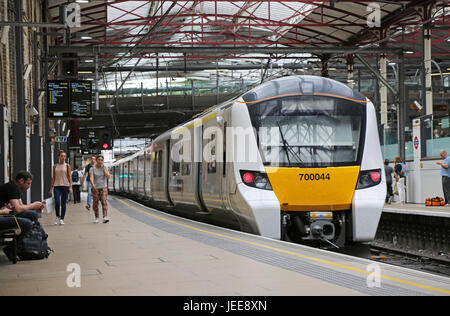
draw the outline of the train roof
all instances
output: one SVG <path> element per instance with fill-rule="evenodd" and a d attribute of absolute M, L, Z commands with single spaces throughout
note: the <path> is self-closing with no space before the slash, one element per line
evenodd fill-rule
<path fill-rule="evenodd" d="M 254 88 L 243 95 L 242 97 L 246 103 L 256 103 L 260 100 L 268 99 L 279 96 L 294 95 L 323 95 L 340 97 L 359 102 L 366 102 L 367 98 L 361 94 L 355 91 L 346 85 L 337 81 L 327 78 L 315 76 L 302 75 L 300 76 L 292 76 L 284 77 L 269 81 Z"/>
<path fill-rule="evenodd" d="M 264 99 L 289 95 L 317 95 L 317 94 L 344 98 L 359 102 L 367 102 L 367 98 L 363 95 L 353 90 L 346 85 L 337 81 L 327 78 L 316 76 L 300 75 L 298 76 L 289 76 L 275 79 L 259 85 L 241 96 L 237 96 L 231 99 L 209 108 L 195 117 L 163 133 L 156 138 L 153 143 L 164 141 L 170 138 L 172 132 L 191 124 L 197 119 L 201 119 L 227 105 L 242 96 L 244 102 L 252 104 Z"/>

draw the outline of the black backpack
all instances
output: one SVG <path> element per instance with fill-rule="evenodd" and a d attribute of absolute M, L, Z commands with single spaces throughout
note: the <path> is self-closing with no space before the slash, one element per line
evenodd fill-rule
<path fill-rule="evenodd" d="M 79 180 L 79 175 L 78 171 L 73 171 L 72 174 L 72 181 L 74 182 L 78 182 Z"/>
<path fill-rule="evenodd" d="M 48 246 L 47 240 L 48 236 L 38 221 L 37 223 L 33 223 L 32 229 L 28 232 L 19 240 L 18 245 L 18 255 L 21 260 L 35 260 L 47 258 L 52 251 Z"/>

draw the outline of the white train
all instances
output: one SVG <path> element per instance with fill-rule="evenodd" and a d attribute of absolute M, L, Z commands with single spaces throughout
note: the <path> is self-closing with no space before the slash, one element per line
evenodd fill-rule
<path fill-rule="evenodd" d="M 386 185 L 374 105 L 365 97 L 337 81 L 315 76 L 290 76 L 267 82 L 238 97 L 213 107 L 193 119 L 162 134 L 148 147 L 133 155 L 111 164 L 112 174 L 109 185 L 110 192 L 126 194 L 152 206 L 183 216 L 267 237 L 322 246 L 331 244 L 339 246 L 373 240 L 381 214 L 386 194 Z"/>

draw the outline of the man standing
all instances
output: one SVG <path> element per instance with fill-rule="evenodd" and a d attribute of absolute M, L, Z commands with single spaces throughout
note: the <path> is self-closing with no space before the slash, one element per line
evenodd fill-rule
<path fill-rule="evenodd" d="M 90 174 L 91 169 L 94 165 L 96 161 L 96 157 L 94 156 L 93 155 L 90 162 L 85 168 L 81 183 L 85 183 L 86 178 L 87 179 L 86 184 L 86 186 L 88 194 L 86 209 L 90 211 L 92 195 L 91 191 Z"/>
<path fill-rule="evenodd" d="M 449 204 L 450 192 L 450 168 L 449 170 L 450 162 L 450 158 L 445 150 L 440 150 L 440 155 L 443 160 L 442 162 L 437 162 L 435 163 L 441 166 L 442 186 L 443 192 L 444 194 L 445 204 Z"/>
<path fill-rule="evenodd" d="M 393 195 L 393 190 L 392 188 L 393 180 L 392 176 L 393 174 L 397 182 L 398 180 L 397 174 L 393 171 L 395 170 L 390 166 L 389 165 L 389 159 L 385 159 L 384 162 L 385 173 L 386 177 L 387 193 L 386 199 L 385 202 L 389 204 L 391 204 L 392 199 Z"/>

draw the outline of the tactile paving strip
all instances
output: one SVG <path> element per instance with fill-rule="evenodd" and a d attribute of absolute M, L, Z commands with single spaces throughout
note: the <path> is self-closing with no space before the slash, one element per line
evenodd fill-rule
<path fill-rule="evenodd" d="M 357 291 L 364 294 L 378 296 L 423 296 L 423 293 L 387 284 L 383 284 L 379 287 L 369 288 L 366 283 L 366 278 L 338 271 L 311 263 L 296 257 L 290 256 L 286 254 L 273 252 L 273 251 L 248 244 L 242 243 L 212 235 L 207 234 L 181 226 L 176 225 L 142 213 L 134 211 L 112 198 L 110 201 L 115 208 L 121 212 L 139 221 L 151 226 L 169 233 L 193 240 L 211 246 L 216 247 L 247 258 L 266 264 L 284 269 L 340 286 Z M 152 210 L 142 205 L 136 206 L 145 211 L 152 212 Z"/>

